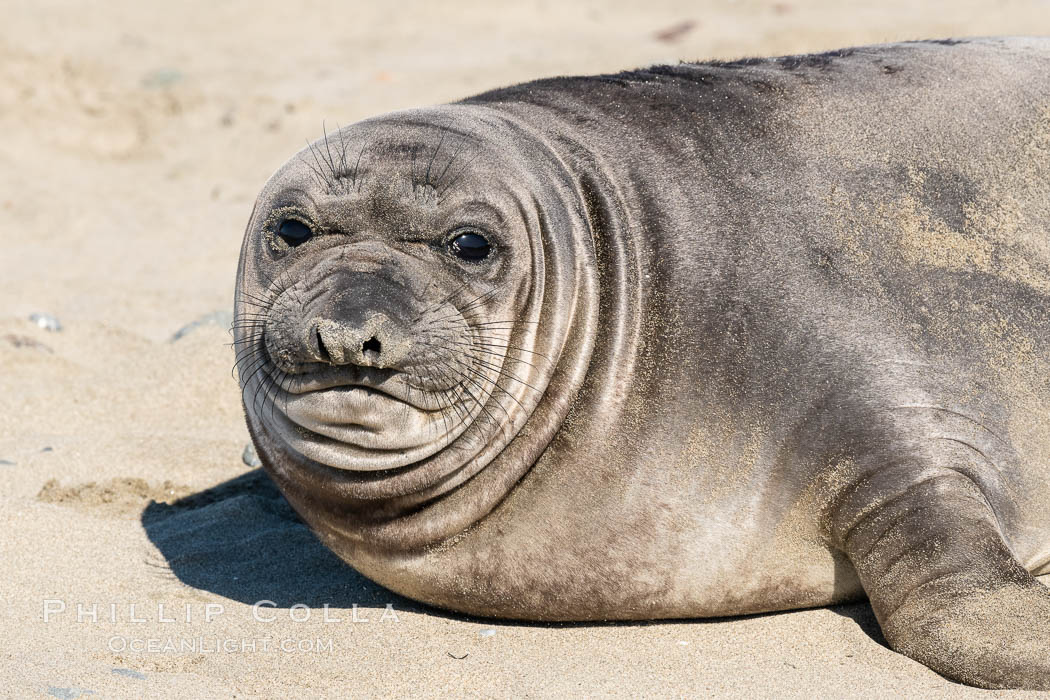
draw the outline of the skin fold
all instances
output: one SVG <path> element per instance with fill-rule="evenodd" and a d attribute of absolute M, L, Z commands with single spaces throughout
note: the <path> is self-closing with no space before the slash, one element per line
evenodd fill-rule
<path fill-rule="evenodd" d="M 247 424 L 265 467 L 299 514 L 339 556 L 382 585 L 414 599 L 470 614 L 529 620 L 633 620 L 731 615 L 816 606 L 868 596 L 890 646 L 954 680 L 985 687 L 1050 688 L 1050 593 L 1032 575 L 1050 571 L 1050 68 L 1050 40 L 982 39 L 863 47 L 815 55 L 656 67 L 613 75 L 547 79 L 490 92 L 454 104 L 385 115 L 325 135 L 279 169 L 260 193 L 245 236 L 238 275 L 235 332 Z"/>

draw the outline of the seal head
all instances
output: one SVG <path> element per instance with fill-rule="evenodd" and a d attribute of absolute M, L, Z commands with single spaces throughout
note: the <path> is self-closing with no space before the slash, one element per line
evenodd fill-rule
<path fill-rule="evenodd" d="M 266 453 L 289 455 L 272 463 L 272 472 L 306 520 L 329 507 L 370 527 L 368 545 L 414 547 L 454 533 L 489 510 L 550 440 L 582 378 L 593 346 L 593 318 L 596 311 L 593 244 L 570 178 L 541 143 L 506 118 L 453 106 L 391 115 L 345 128 L 308 147 L 273 176 L 256 203 L 242 253 L 237 299 L 237 359 L 249 425 L 254 435 L 275 446 Z M 440 527 L 433 519 L 401 517 L 471 481 L 461 496 L 470 502 Z M 486 479 L 473 480 L 483 469 L 491 471 Z"/>

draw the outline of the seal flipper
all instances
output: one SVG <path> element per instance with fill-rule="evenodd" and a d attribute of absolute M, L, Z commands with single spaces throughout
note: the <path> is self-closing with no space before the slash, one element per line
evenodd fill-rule
<path fill-rule="evenodd" d="M 905 491 L 880 492 L 875 482 L 888 483 L 886 472 L 870 476 L 851 488 L 830 514 L 831 537 L 853 562 L 888 643 L 897 650 L 951 679 L 986 688 L 1050 689 L 1050 590 L 1037 581 L 1014 557 L 1003 537 L 995 514 L 977 485 L 965 475 L 948 468 L 930 468 L 913 477 Z"/>

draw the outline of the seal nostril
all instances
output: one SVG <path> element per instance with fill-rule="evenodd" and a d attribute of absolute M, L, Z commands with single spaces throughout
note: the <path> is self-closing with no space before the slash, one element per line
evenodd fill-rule
<path fill-rule="evenodd" d="M 376 354 L 381 353 L 381 343 L 374 335 L 362 344 L 362 353 L 367 355 L 370 351 Z"/>
<path fill-rule="evenodd" d="M 315 333 L 318 350 L 318 357 L 323 362 L 331 363 L 331 356 L 328 350 L 325 346 L 323 338 L 319 329 L 315 331 Z"/>

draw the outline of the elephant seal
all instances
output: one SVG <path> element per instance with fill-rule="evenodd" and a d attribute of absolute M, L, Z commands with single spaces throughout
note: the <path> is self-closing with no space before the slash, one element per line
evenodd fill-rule
<path fill-rule="evenodd" d="M 377 582 L 412 599 L 476 615 L 542 621 L 631 620 L 732 615 L 830 604 L 868 595 L 889 645 L 950 678 L 985 687 L 1050 688 L 1050 592 L 1033 577 L 1050 564 L 1050 40 L 985 39 L 896 44 L 780 58 L 659 66 L 612 75 L 547 79 L 482 94 L 457 103 L 372 118 L 325 136 L 283 165 L 262 189 L 247 229 L 238 270 L 235 335 L 248 426 L 264 466 L 299 514 L 338 555 Z"/>

